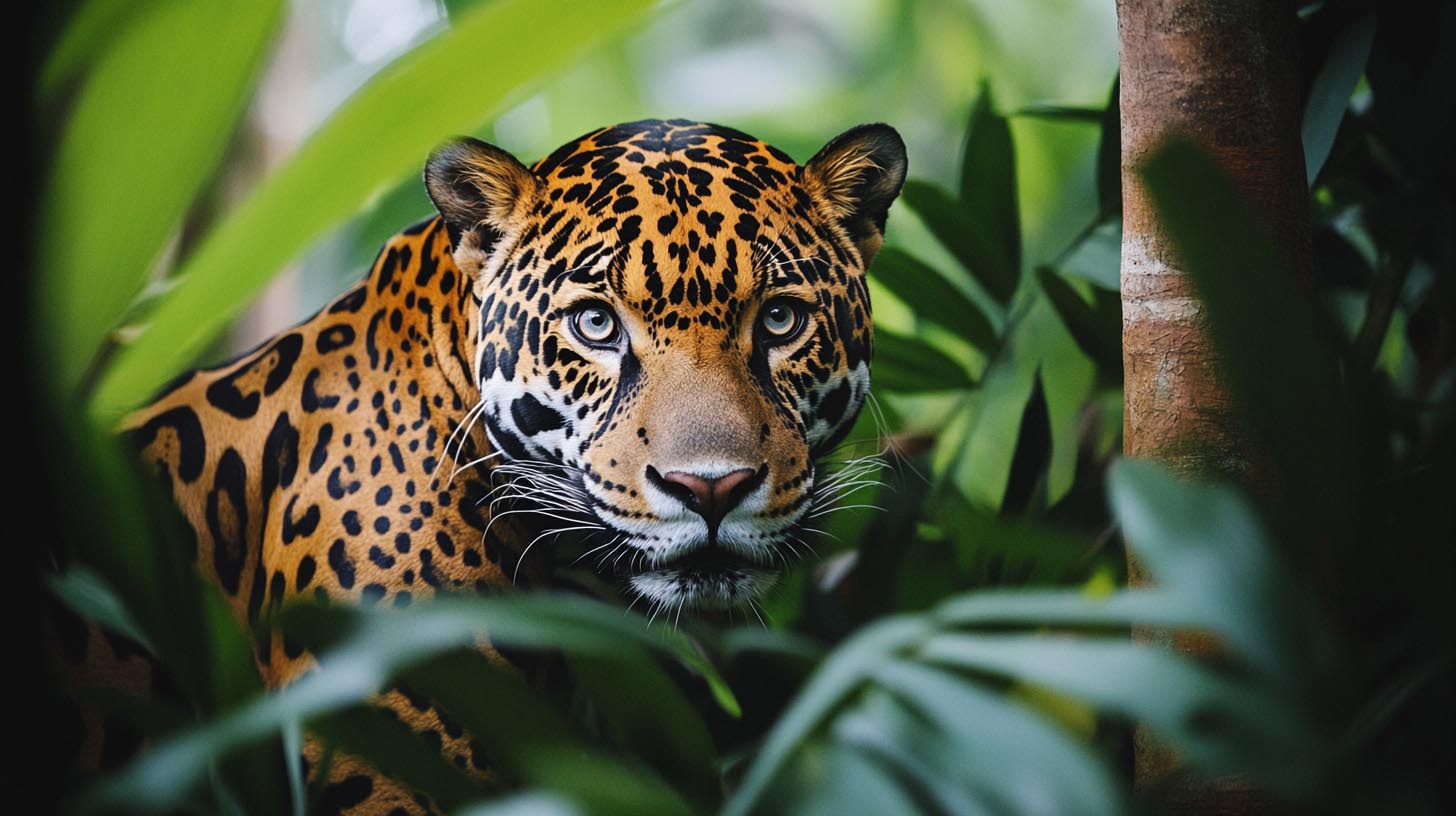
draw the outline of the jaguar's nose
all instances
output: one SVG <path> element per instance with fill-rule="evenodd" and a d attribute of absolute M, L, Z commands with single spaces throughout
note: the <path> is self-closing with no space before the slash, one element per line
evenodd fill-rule
<path fill-rule="evenodd" d="M 711 531 L 715 531 L 724 516 L 738 505 L 765 480 L 768 469 L 766 464 L 755 470 L 747 467 L 716 476 L 708 476 L 673 470 L 663 474 L 649 464 L 646 469 L 647 479 L 656 487 L 679 501 L 689 509 L 703 517 Z"/>

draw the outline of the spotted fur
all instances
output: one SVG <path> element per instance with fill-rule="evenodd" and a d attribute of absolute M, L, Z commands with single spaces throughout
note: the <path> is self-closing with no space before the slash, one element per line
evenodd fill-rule
<path fill-rule="evenodd" d="M 187 376 L 126 422 L 146 461 L 162 476 L 197 536 L 199 566 L 226 594 L 240 620 L 251 623 L 264 611 L 297 596 L 399 606 L 440 591 L 482 589 L 548 579 L 525 555 L 543 538 L 570 531 L 595 549 L 595 563 L 632 595 L 662 606 L 722 607 L 745 603 L 769 584 L 789 553 L 822 479 L 814 463 L 844 437 L 869 390 L 872 330 L 864 269 L 879 246 L 887 212 L 904 179 L 904 146 L 891 128 L 876 124 L 847 131 L 804 165 L 748 135 L 712 124 L 649 120 L 599 130 L 565 145 L 529 169 L 498 148 L 465 138 L 430 156 L 425 183 L 441 215 L 392 237 L 365 279 L 310 319 L 227 365 Z M 352 812 L 416 811 L 429 805 L 356 762 L 342 761 L 329 778 Z M 464 768 L 486 772 L 468 736 L 395 690 L 382 701 Z M 308 656 L 277 637 L 257 645 L 257 664 L 271 686 L 283 685 L 308 666 Z M 590 343 L 579 328 L 588 309 L 602 309 L 619 332 L 614 344 Z M 793 334 L 772 335 L 793 313 Z"/>

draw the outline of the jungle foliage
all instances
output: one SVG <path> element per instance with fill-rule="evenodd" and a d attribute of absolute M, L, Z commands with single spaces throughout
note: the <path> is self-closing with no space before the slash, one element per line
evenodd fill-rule
<path fill-rule="evenodd" d="M 1131 727 L 1141 722 L 1178 750 L 1198 778 L 1243 775 L 1281 804 L 1327 812 L 1439 812 L 1454 805 L 1440 775 L 1452 760 L 1452 552 L 1456 472 L 1456 278 L 1449 80 L 1456 22 L 1451 10 L 1330 0 L 1300 12 L 1315 280 L 1290 281 L 1219 169 L 1193 147 L 1174 143 L 1142 170 L 1201 293 L 1235 393 L 1280 474 L 1277 497 L 1253 497 L 1230 485 L 1184 483 L 1151 462 L 1120 461 L 1119 166 L 1115 77 L 1104 108 L 1046 104 L 1008 110 L 984 84 L 965 118 L 957 174 L 909 181 L 872 274 L 879 311 L 873 400 L 838 458 L 882 462 L 847 472 L 844 508 L 823 513 L 815 556 L 796 566 L 764 602 L 767 621 L 653 620 L 583 596 L 448 597 L 402 610 L 290 607 L 271 623 L 319 654 L 319 668 L 279 694 L 262 694 L 245 634 L 191 569 L 185 541 L 107 430 L 119 415 L 199 356 L 273 273 L 326 235 L 346 235 L 350 258 L 367 257 L 383 236 L 422 212 L 414 173 L 430 146 L 454 131 L 479 131 L 551 76 L 664 11 L 652 3 L 515 0 L 447 4 L 450 24 L 366 83 L 287 160 L 226 212 L 210 201 L 283 12 L 281 2 L 84 2 L 59 21 L 33 96 L 47 149 L 37 218 L 37 360 L 60 441 L 68 486 L 92 499 L 53 545 L 50 597 L 153 655 L 171 671 L 176 695 L 141 700 L 97 692 L 108 710 L 152 740 L 139 761 L 77 784 L 68 804 L 79 812 L 306 812 L 314 796 L 294 761 L 304 732 L 369 758 L 454 813 L 1117 813 L 1159 802 L 1157 789 L 1134 794 L 1127 774 Z M 1017 158 L 1020 121 L 1086 130 L 1088 217 L 1074 238 L 1026 229 Z M 386 683 L 402 683 L 478 736 L 509 784 L 504 792 L 479 788 L 417 736 L 363 702 Z M 541 652 L 562 663 L 561 682 L 540 689 L 494 667 L 470 648 L 484 628 L 497 644 Z M 1157 641 L 1189 631 L 1214 635 L 1223 646 L 1217 663 L 1180 658 Z M 1126 587 L 1127 551 L 1147 566 L 1153 585 Z M 424 92 L 473 70 L 454 96 Z M 482 52 L 499 71 L 474 72 Z M 204 50 L 187 34 L 212 31 Z"/>

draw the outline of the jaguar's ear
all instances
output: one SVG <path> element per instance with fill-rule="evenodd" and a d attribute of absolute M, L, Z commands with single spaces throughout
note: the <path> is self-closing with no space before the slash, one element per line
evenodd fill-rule
<path fill-rule="evenodd" d="M 513 224 L 524 218 L 534 201 L 541 185 L 535 176 L 510 153 L 471 137 L 460 137 L 439 147 L 429 156 L 424 175 L 428 194 L 445 221 L 456 247 L 462 247 L 462 238 L 484 227 L 497 232 L 508 232 Z"/>
<path fill-rule="evenodd" d="M 834 138 L 804 166 L 804 177 L 810 192 L 837 218 L 858 247 L 866 266 L 880 247 L 889 207 L 898 195 L 905 179 L 907 162 L 904 143 L 897 131 L 885 124 L 876 123 L 855 127 Z"/>

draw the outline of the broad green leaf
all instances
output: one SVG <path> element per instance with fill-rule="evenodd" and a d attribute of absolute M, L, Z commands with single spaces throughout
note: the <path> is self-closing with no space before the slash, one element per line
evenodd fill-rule
<path fill-rule="evenodd" d="M 693 641 L 676 629 L 665 625 L 653 626 L 646 624 L 641 616 L 628 616 L 620 614 L 605 614 L 601 604 L 568 596 L 554 597 L 539 592 L 531 600 L 523 599 L 526 609 L 539 621 L 567 629 L 589 625 L 599 631 L 595 636 L 607 644 L 629 642 L 677 659 L 706 683 L 715 701 L 724 712 L 735 718 L 741 716 L 741 706 L 726 681 Z M 524 645 L 551 646 L 549 641 L 523 641 Z M 583 646 L 580 654 L 596 654 Z"/>
<path fill-rule="evenodd" d="M 1292 709 L 1293 699 L 1232 678 L 1155 647 L 1119 640 L 1037 635 L 943 633 L 928 638 L 917 651 L 919 659 L 967 671 L 988 672 L 1039 685 L 1147 725 L 1170 743 L 1187 762 L 1217 776 L 1256 769 L 1264 780 L 1284 792 L 1306 792 L 1320 764 L 1318 740 Z"/>
<path fill-rule="evenodd" d="M 918 338 L 894 333 L 884 329 L 876 331 L 874 357 L 872 371 L 875 386 L 888 391 L 912 392 L 943 391 L 967 388 L 975 384 L 969 374 L 959 363 L 943 352 Z"/>
<path fill-rule="evenodd" d="M 345 709 L 386 687 L 388 679 L 442 653 L 475 645 L 484 636 L 497 646 L 559 649 L 567 654 L 610 658 L 625 642 L 680 659 L 722 689 L 717 699 L 736 717 L 737 702 L 692 643 L 678 632 L 647 628 L 641 616 L 623 614 L 619 609 L 586 599 L 542 593 L 498 598 L 443 597 L 402 610 L 302 607 L 286 608 L 278 620 L 282 631 L 308 646 L 319 640 L 321 632 L 346 632 L 339 643 L 318 655 L 319 668 L 272 695 L 252 698 L 226 714 L 159 743 L 126 768 L 90 790 L 83 804 L 91 809 L 165 810 L 177 805 L 217 757 L 273 735 L 297 721 L 306 721 Z"/>
<path fill-rule="evenodd" d="M 106 423 L 135 404 L 191 359 L 277 270 L 323 232 L 346 218 L 374 193 L 419 170 L 430 148 L 457 132 L 469 130 L 521 98 L 529 86 L 580 56 L 584 51 L 630 28 L 654 2 L 637 0 L 605 4 L 576 0 L 502 0 L 485 4 L 454 21 L 451 30 L 402 57 L 351 98 L 303 146 L 206 237 L 182 268 L 178 285 L 162 301 L 135 342 L 121 351 L 99 386 L 90 408 Z"/>
<path fill-rule="evenodd" d="M 432 701 L 462 725 L 487 750 L 492 761 L 524 778 L 531 778 L 533 757 L 542 752 L 577 752 L 589 749 L 587 744 L 572 725 L 540 694 L 515 673 L 490 664 L 481 654 L 471 651 L 450 651 L 403 672 L 401 678 L 405 688 Z"/>
<path fill-rule="evenodd" d="M 967 205 L 952 198 L 942 189 L 928 182 L 912 179 L 904 184 L 902 197 L 939 242 L 961 263 L 981 288 L 998 303 L 1007 303 L 1016 289 L 1019 278 L 1019 267 L 1007 253 L 998 234 L 999 224 L 980 221 Z"/>
<path fill-rule="evenodd" d="M 1364 72 L 1375 37 L 1377 16 L 1372 12 L 1349 23 L 1336 35 L 1329 54 L 1314 79 L 1305 104 L 1301 132 L 1308 184 L 1312 186 L 1330 153 L 1353 91 Z"/>
<path fill-rule="evenodd" d="M 917 317 L 933 322 L 961 337 L 977 348 L 987 352 L 996 344 L 996 333 L 990 322 L 975 303 L 940 272 L 905 252 L 894 248 L 886 248 L 876 255 L 869 274 L 907 305 Z"/>
<path fill-rule="evenodd" d="M 1064 255 L 1060 258 L 1057 267 L 1059 272 L 1088 281 L 1098 287 L 1116 293 L 1120 292 L 1121 223 L 1117 220 L 1103 222 L 1093 227 Z"/>
<path fill-rule="evenodd" d="M 51 592 L 69 608 L 83 619 L 96 623 L 141 645 L 151 653 L 156 651 L 123 602 L 101 576 L 91 569 L 76 564 L 63 573 L 49 578 L 46 583 Z"/>
<path fill-rule="evenodd" d="M 1090 303 L 1080 295 L 1052 269 L 1040 266 L 1037 270 L 1038 281 L 1065 328 L 1085 355 L 1093 360 L 1104 371 L 1109 372 L 1118 379 L 1122 364 L 1121 351 L 1121 336 L 1122 320 L 1120 299 L 1114 291 L 1097 288 L 1093 289 Z"/>
<path fill-rule="evenodd" d="M 544 697 L 513 673 L 488 664 L 479 653 L 457 651 L 434 658 L 402 674 L 406 687 L 430 699 L 468 730 L 494 763 L 530 785 L 574 795 L 585 813 L 632 813 L 631 803 L 657 803 L 653 812 L 681 812 L 687 807 L 670 787 L 633 764 L 608 754 L 585 740 Z M 606 665 L 607 658 L 592 658 Z"/>
<path fill-rule="evenodd" d="M 1280 528 L 1301 533 L 1304 540 L 1289 542 L 1327 551 L 1330 537 L 1350 531 L 1352 509 L 1359 506 L 1350 493 L 1360 483 L 1346 443 L 1353 430 L 1339 380 L 1339 363 L 1327 344 L 1313 305 L 1301 292 L 1297 273 L 1281 255 L 1245 200 L 1212 158 L 1192 143 L 1173 141 L 1153 155 L 1141 170 L 1150 197 L 1202 302 L 1225 377 L 1241 415 L 1272 460 L 1280 494 Z"/>
<path fill-rule="evenodd" d="M 1150 462 L 1126 460 L 1115 463 L 1108 477 L 1109 502 L 1129 544 L 1156 583 L 1177 594 L 1179 604 L 1191 616 L 1217 632 L 1241 655 L 1273 678 L 1289 676 L 1292 664 L 1322 666 L 1323 657 L 1314 626 L 1292 580 L 1274 559 L 1273 548 L 1248 499 L 1228 487 L 1193 485 L 1177 479 L 1168 469 Z"/>
<path fill-rule="evenodd" d="M 661 776 L 692 798 L 704 803 L 712 802 L 719 783 L 712 771 L 714 762 L 712 741 L 700 716 L 669 677 L 639 648 L 619 647 L 610 658 L 580 657 L 568 660 L 573 672 L 587 691 L 617 744 L 651 764 Z"/>
<path fill-rule="evenodd" d="M 733 794 L 724 805 L 723 816 L 746 816 L 758 808 L 762 799 L 794 754 L 861 683 L 868 673 L 894 653 L 928 634 L 931 630 L 921 619 L 901 616 L 883 619 L 857 633 L 834 650 L 775 723 Z"/>
<path fill-rule="evenodd" d="M 986 690 L 976 680 L 905 660 L 885 663 L 874 672 L 874 680 L 908 706 L 922 711 L 929 744 L 918 750 L 918 758 L 937 772 L 996 804 L 995 812 L 1112 814 L 1122 812 L 1119 791 L 1107 769 L 1084 747 L 1040 715 L 1008 697 Z M 913 746 L 917 734 L 904 734 L 901 741 Z"/>
<path fill-rule="evenodd" d="M 1025 330 L 1034 334 L 1040 349 L 1040 363 L 1038 371 L 1051 439 L 1051 447 L 1047 473 L 1046 499 L 1048 506 L 1056 504 L 1071 490 L 1076 474 L 1076 465 L 1081 446 L 1082 416 L 1097 377 L 1097 365 L 1080 351 L 1066 326 L 1059 320 L 1048 302 L 1043 301 L 1036 304 L 1026 323 Z M 1117 296 L 1103 292 L 1103 300 L 1120 315 L 1120 305 Z M 1120 331 L 1113 346 L 1106 351 L 1120 360 Z"/>
<path fill-rule="evenodd" d="M 756 813 L 775 814 L 787 811 L 802 816 L 838 816 L 855 813 L 876 814 L 909 814 L 921 811 L 885 767 L 869 755 L 841 742 L 830 742 L 817 751 L 813 761 L 804 763 L 798 768 L 803 774 L 776 794 L 772 804 L 760 807 Z"/>
<path fill-rule="evenodd" d="M 642 771 L 639 766 L 597 753 L 552 753 L 537 758 L 533 765 L 537 775 L 532 782 L 538 787 L 561 793 L 571 798 L 584 812 L 593 816 L 638 816 L 645 813 L 654 816 L 690 816 L 698 812 L 662 780 Z"/>
<path fill-rule="evenodd" d="M 821 642 L 788 629 L 778 629 L 750 626 L 732 628 L 722 633 L 716 646 L 729 660 L 745 653 L 766 653 L 780 656 L 811 665 L 822 660 L 828 651 Z"/>
<path fill-rule="evenodd" d="M 971 426 L 961 456 L 954 469 L 954 481 L 964 497 L 975 505 L 992 509 L 999 508 L 1005 495 L 1025 408 L 1036 384 L 1039 361 L 1039 340 L 1021 329 L 1025 319 L 1012 323 L 1000 352 L 990 363 L 973 397 Z"/>
<path fill-rule="evenodd" d="M 586 812 L 579 808 L 569 799 L 558 794 L 541 792 L 526 792 L 476 804 L 457 810 L 454 816 L 582 816 Z"/>
<path fill-rule="evenodd" d="M 438 747 L 427 742 L 390 712 L 366 705 L 358 705 L 316 720 L 309 726 L 312 732 L 342 749 L 365 759 L 384 774 L 429 797 L 442 809 L 452 810 L 479 797 L 482 788 L 445 759 Z"/>
<path fill-rule="evenodd" d="M 1090 539 L 1085 535 L 1060 530 L 1046 523 L 1026 520 L 998 518 L 994 512 L 972 506 L 955 494 L 946 494 L 926 518 L 937 524 L 954 543 L 956 566 L 964 574 L 968 587 L 1013 586 L 1062 586 L 1079 581 L 1100 562 L 1097 558 L 1089 558 Z"/>
<path fill-rule="evenodd" d="M 1018 588 L 984 590 L 948 599 L 932 612 L 937 625 L 949 628 L 984 627 L 993 629 L 1015 626 L 1033 628 L 1042 626 L 1065 627 L 1089 630 L 1123 631 L 1135 626 L 1154 628 L 1221 631 L 1218 620 L 1209 620 L 1200 605 L 1187 602 L 1179 593 L 1161 588 L 1119 592 L 1101 599 L 1061 590 L 1031 590 Z"/>
<path fill-rule="evenodd" d="M 194 2 L 154 2 L 133 5 L 89 70 L 69 110 L 40 199 L 38 252 L 40 324 L 46 333 L 49 373 L 61 399 L 71 399 L 106 336 L 140 290 L 167 240 L 220 160 L 242 112 L 279 17 L 281 3 L 275 0 L 244 3 L 198 0 Z M 147 383 L 138 396 L 161 383 L 160 377 Z M 75 34 L 90 43 L 93 34 Z M 205 48 L 199 42 L 200 32 L 205 32 Z"/>
<path fill-rule="evenodd" d="M 836 718 L 831 731 L 834 740 L 863 754 L 886 768 L 910 792 L 920 811 L 928 805 L 932 812 L 968 816 L 994 813 L 991 803 L 958 785 L 954 775 L 944 773 L 939 759 L 954 752 L 941 750 L 941 739 L 926 722 L 889 694 L 877 690 L 869 694 L 860 705 Z"/>
<path fill-rule="evenodd" d="M 62 92 L 83 73 L 89 65 L 105 52 L 110 43 L 123 34 L 129 25 L 145 14 L 144 3 L 137 0 L 85 0 L 76 4 L 44 60 L 37 81 L 36 99 L 43 110 L 57 104 Z"/>
<path fill-rule="evenodd" d="M 1013 142 L 1006 118 L 995 112 L 989 83 L 982 82 L 980 93 L 972 108 L 961 159 L 961 173 L 958 198 L 969 218 L 968 226 L 987 232 L 1006 261 L 1013 280 L 1019 276 L 1021 257 L 1021 234 Z"/>

